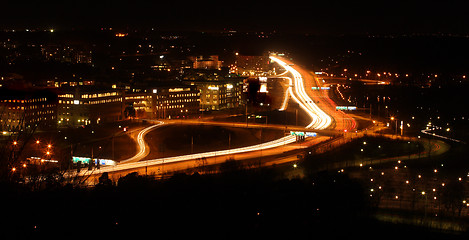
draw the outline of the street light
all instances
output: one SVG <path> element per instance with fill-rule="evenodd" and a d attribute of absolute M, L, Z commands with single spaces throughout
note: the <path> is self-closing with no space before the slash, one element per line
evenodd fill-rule
<path fill-rule="evenodd" d="M 397 135 L 397 118 L 396 118 L 393 116 L 391 116 L 390 120 L 393 121 L 395 120 L 395 135 Z"/>

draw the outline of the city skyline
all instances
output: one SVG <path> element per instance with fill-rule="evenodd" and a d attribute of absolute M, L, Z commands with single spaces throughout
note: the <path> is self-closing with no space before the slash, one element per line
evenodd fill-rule
<path fill-rule="evenodd" d="M 27 239 L 63 236 L 121 238 L 148 235 L 153 237 L 226 239 L 289 239 L 317 237 L 375 239 L 380 236 L 448 239 L 467 238 L 469 231 L 469 124 L 468 98 L 469 12 L 461 0 L 442 3 L 393 1 L 363 2 L 359 1 L 261 2 L 183 2 L 109 1 L 68 1 L 57 3 L 24 0 L 2 3 L 0 18 L 0 193 L 6 200 L 2 212 L 5 238 Z"/>

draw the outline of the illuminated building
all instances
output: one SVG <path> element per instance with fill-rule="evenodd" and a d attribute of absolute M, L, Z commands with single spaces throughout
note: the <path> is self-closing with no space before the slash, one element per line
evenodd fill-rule
<path fill-rule="evenodd" d="M 199 114 L 199 102 L 200 96 L 199 92 L 195 86 L 182 85 L 178 84 L 176 85 L 164 86 L 142 89 L 132 89 L 125 93 L 125 106 L 131 106 L 135 109 L 137 118 L 144 118 L 163 119 L 167 118 L 171 119 L 178 118 L 186 118 Z"/>
<path fill-rule="evenodd" d="M 10 131 L 14 132 L 19 131 L 25 128 L 35 127 L 44 128 L 52 128 L 56 127 L 57 101 L 57 95 L 49 90 L 45 89 L 15 90 L 2 88 L 0 91 L 0 129 L 3 131 Z"/>
<path fill-rule="evenodd" d="M 218 69 L 222 67 L 223 61 L 221 61 L 219 60 L 217 55 L 212 55 L 208 57 L 200 56 L 193 56 L 189 57 L 189 60 L 193 62 L 193 68 L 196 69 Z"/>
<path fill-rule="evenodd" d="M 156 94 L 156 98 L 157 99 L 153 98 L 154 107 L 153 111 L 155 118 L 176 118 L 185 117 L 199 113 L 199 102 L 200 96 L 199 92 L 196 87 L 192 86 L 185 86 L 167 87 L 161 87 L 153 89 L 152 92 Z"/>
<path fill-rule="evenodd" d="M 229 78 L 231 79 L 226 79 L 214 81 L 204 81 L 200 80 L 196 81 L 186 81 L 188 84 L 197 86 L 200 93 L 200 111 L 219 110 L 229 108 L 235 108 L 240 105 L 243 87 L 243 78 Z"/>
<path fill-rule="evenodd" d="M 69 125 L 70 126 L 78 126 L 92 124 L 98 124 L 104 122 L 110 122 L 120 120 L 122 119 L 123 111 L 122 91 L 115 89 L 107 89 L 99 90 L 92 86 L 77 86 L 79 87 L 61 88 L 58 97 L 58 116 L 57 118 L 59 126 Z"/>

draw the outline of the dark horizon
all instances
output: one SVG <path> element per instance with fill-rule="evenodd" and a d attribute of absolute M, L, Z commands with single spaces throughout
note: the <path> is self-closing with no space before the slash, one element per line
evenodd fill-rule
<path fill-rule="evenodd" d="M 221 4 L 209 2 L 201 3 L 151 2 L 139 1 L 109 1 L 99 2 L 87 1 L 69 1 L 59 4 L 55 3 L 26 1 L 4 3 L 0 27 L 5 29 L 12 28 L 73 28 L 128 27 L 153 27 L 160 30 L 220 31 L 226 29 L 231 29 L 241 31 L 272 31 L 292 33 L 325 34 L 369 34 L 418 33 L 440 33 L 463 34 L 469 33 L 469 12 L 462 1 L 454 1 L 443 5 L 427 2 L 423 3 L 398 1 L 391 4 L 385 3 L 377 3 L 336 1 L 332 3 L 318 2 L 311 2 L 300 5 L 287 5 L 283 3 L 265 2 L 258 2 L 252 3 L 245 1 Z"/>

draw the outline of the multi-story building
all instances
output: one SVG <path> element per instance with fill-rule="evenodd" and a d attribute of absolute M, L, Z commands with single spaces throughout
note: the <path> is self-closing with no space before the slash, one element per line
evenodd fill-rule
<path fill-rule="evenodd" d="M 216 80 L 218 81 L 202 80 L 186 81 L 186 83 L 196 86 L 200 93 L 200 111 L 219 110 L 229 108 L 235 108 L 239 106 L 241 102 L 243 86 L 243 78 L 225 78 L 227 79 Z"/>
<path fill-rule="evenodd" d="M 59 89 L 58 102 L 57 118 L 59 126 L 69 125 L 70 126 L 75 126 L 93 124 L 98 124 L 102 122 L 110 122 L 120 120 L 122 119 L 124 107 L 123 104 L 123 95 L 121 90 L 115 89 L 97 89 L 93 86 L 78 86 L 74 87 L 65 87 Z"/>
<path fill-rule="evenodd" d="M 47 89 L 14 90 L 10 89 L 0 88 L 0 131 L 11 131 L 13 132 L 20 131 L 25 128 L 33 127 L 46 128 L 53 128 L 57 126 L 57 121 L 56 117 L 57 111 L 57 96 L 54 92 Z"/>
<path fill-rule="evenodd" d="M 193 56 L 189 57 L 189 60 L 193 62 L 193 68 L 196 69 L 218 69 L 222 67 L 223 61 L 220 61 L 218 57 L 218 55 L 212 55 L 207 57 L 201 56 Z"/>
<path fill-rule="evenodd" d="M 154 117 L 159 118 L 182 118 L 191 116 L 195 115 L 199 113 L 200 96 L 199 92 L 195 86 L 179 85 L 180 86 L 165 87 L 161 87 L 152 89 L 152 93 L 157 95 L 153 99 L 154 108 L 153 111 Z"/>
<path fill-rule="evenodd" d="M 199 106 L 200 94 L 196 87 L 187 85 L 173 84 L 174 85 L 164 86 L 150 87 L 142 89 L 136 88 L 130 90 L 125 93 L 125 106 L 132 106 L 136 112 L 136 117 L 143 118 L 161 119 L 170 118 L 184 118 L 194 116 L 199 113 Z"/>

